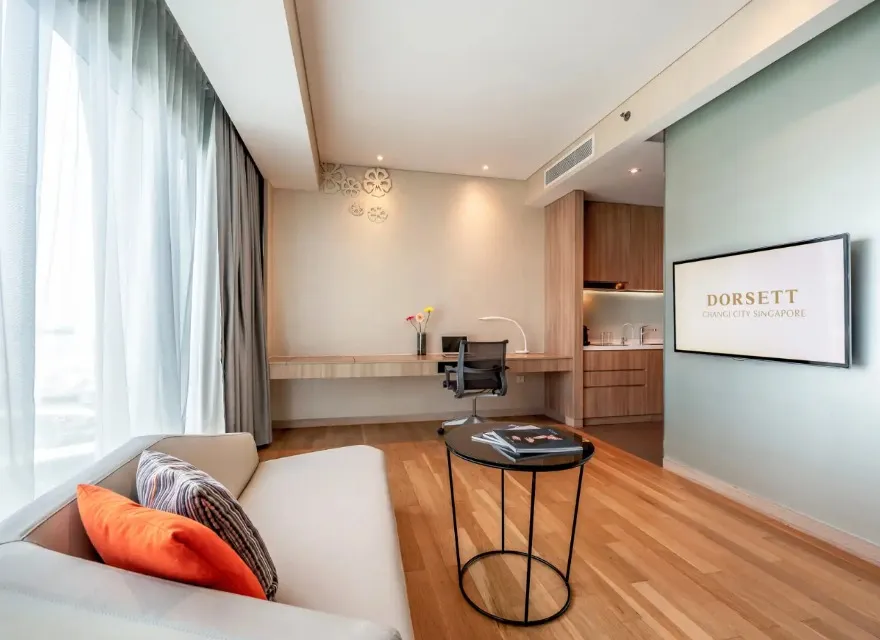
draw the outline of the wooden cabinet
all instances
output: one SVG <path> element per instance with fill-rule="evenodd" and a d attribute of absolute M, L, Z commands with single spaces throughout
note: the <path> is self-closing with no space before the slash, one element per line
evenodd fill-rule
<path fill-rule="evenodd" d="M 585 371 L 585 378 L 584 387 L 591 387 L 635 386 L 643 386 L 647 384 L 647 370 L 644 369 L 640 370 L 600 371 Z"/>
<path fill-rule="evenodd" d="M 648 356 L 646 373 L 647 401 L 646 409 L 648 414 L 655 415 L 661 415 L 664 411 L 664 383 L 663 350 L 646 351 Z"/>
<path fill-rule="evenodd" d="M 630 255 L 630 205 L 620 204 L 587 202 L 585 211 L 584 244 L 584 280 L 607 282 L 623 282 L 627 280 Z"/>
<path fill-rule="evenodd" d="M 663 290 L 663 208 L 611 203 L 587 202 L 585 207 L 584 246 L 584 280 L 603 282 L 624 282 L 628 290 Z"/>
<path fill-rule="evenodd" d="M 663 350 L 613 350 L 609 351 L 584 351 L 584 417 L 589 420 L 598 421 L 608 418 L 614 419 L 661 415 L 663 411 Z"/>
<path fill-rule="evenodd" d="M 631 207 L 630 216 L 631 241 L 629 278 L 627 288 L 638 290 L 663 291 L 663 208 L 639 206 Z"/>
<path fill-rule="evenodd" d="M 613 418 L 646 415 L 646 386 L 628 386 L 593 388 L 586 388 L 584 401 L 585 407 L 585 417 L 589 419 L 598 418 Z"/>
<path fill-rule="evenodd" d="M 648 350 L 584 350 L 584 371 L 618 371 L 647 370 L 647 356 Z"/>

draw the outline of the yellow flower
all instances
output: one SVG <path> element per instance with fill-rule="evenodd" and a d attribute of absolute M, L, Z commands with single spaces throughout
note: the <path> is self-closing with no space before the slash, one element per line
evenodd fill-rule
<path fill-rule="evenodd" d="M 434 308 L 430 306 L 429 306 L 424 309 L 424 311 L 425 313 L 430 314 L 434 312 Z"/>

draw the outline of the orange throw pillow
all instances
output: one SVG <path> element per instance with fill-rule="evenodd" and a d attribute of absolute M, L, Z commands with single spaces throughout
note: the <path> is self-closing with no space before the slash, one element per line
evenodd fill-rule
<path fill-rule="evenodd" d="M 265 593 L 255 575 L 234 550 L 209 528 L 186 517 L 144 507 L 110 490 L 97 486 L 81 484 L 77 488 L 77 499 L 80 516 L 90 540 L 105 563 L 111 566 L 147 575 L 266 600 Z"/>

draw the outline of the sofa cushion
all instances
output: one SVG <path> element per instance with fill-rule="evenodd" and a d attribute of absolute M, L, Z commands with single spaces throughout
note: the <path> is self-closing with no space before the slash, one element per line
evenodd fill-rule
<path fill-rule="evenodd" d="M 84 527 L 93 545 L 106 564 L 138 573 L 257 598 L 265 599 L 265 594 L 253 573 L 233 550 L 208 528 L 186 517 L 146 508 L 108 489 L 92 485 L 79 485 L 77 489 L 77 503 Z"/>
<path fill-rule="evenodd" d="M 48 549 L 90 560 L 99 559 L 82 525 L 76 503 L 76 488 L 78 484 L 91 484 L 98 485 L 130 498 L 137 499 L 135 480 L 137 464 L 142 450 L 149 449 L 171 454 L 204 470 L 224 485 L 236 499 L 249 481 L 258 464 L 257 450 L 252 436 L 246 432 L 233 434 L 171 436 L 159 435 L 137 437 L 99 459 L 94 464 L 78 473 L 69 480 L 42 495 L 0 523 L 0 543 L 23 539 Z"/>
<path fill-rule="evenodd" d="M 267 598 L 273 601 L 278 585 L 278 575 L 269 553 L 258 531 L 239 504 L 222 485 L 209 475 L 190 464 L 170 455 L 148 450 L 141 454 L 136 476 L 136 484 L 139 501 L 143 506 L 191 518 L 212 530 L 237 553 L 257 577 Z"/>
<path fill-rule="evenodd" d="M 104 564 L 86 561 L 25 542 L 0 543 L 0 637 L 4 640 L 210 640 L 401 640 L 391 628 L 373 623 L 159 579 L 114 568 Z"/>
<path fill-rule="evenodd" d="M 405 640 L 413 638 L 394 514 L 387 483 L 384 455 L 380 450 L 365 446 L 354 446 L 298 455 L 261 463 L 239 499 L 244 509 L 261 532 L 278 570 L 279 584 L 275 601 L 330 613 L 364 619 L 396 628 Z"/>

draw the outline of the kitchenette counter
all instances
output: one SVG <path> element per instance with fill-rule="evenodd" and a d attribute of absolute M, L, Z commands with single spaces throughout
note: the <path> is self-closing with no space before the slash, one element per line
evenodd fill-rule
<path fill-rule="evenodd" d="M 584 351 L 607 351 L 652 350 L 662 350 L 664 345 L 655 343 L 649 343 L 647 344 L 632 344 L 622 345 L 618 344 L 610 345 L 590 345 L 582 347 Z"/>

